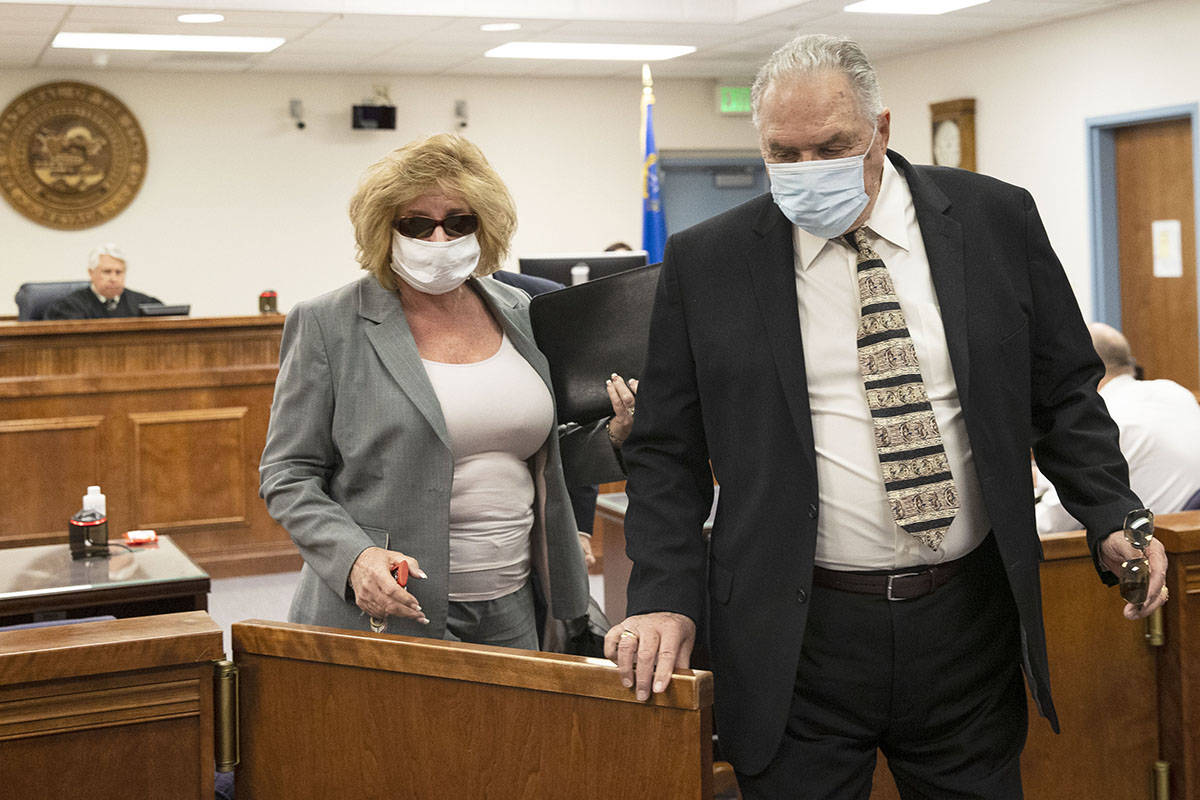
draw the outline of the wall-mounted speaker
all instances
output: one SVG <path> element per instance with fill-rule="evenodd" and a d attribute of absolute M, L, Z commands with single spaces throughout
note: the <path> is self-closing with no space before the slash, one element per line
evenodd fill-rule
<path fill-rule="evenodd" d="M 393 130 L 396 126 L 396 107 L 389 105 L 354 105 L 352 109 L 352 128 L 357 129 L 382 129 Z"/>

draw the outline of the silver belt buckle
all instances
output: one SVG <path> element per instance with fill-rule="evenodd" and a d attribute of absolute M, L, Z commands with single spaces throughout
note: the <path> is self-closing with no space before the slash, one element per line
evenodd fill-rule
<path fill-rule="evenodd" d="M 902 601 L 909 598 L 894 597 L 893 593 L 893 583 L 896 578 L 915 577 L 923 573 L 919 572 L 915 572 L 901 573 L 888 576 L 886 600 L 891 601 Z"/>

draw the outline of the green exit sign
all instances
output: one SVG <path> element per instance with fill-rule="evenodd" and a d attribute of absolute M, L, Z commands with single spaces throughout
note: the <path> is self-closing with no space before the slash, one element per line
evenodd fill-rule
<path fill-rule="evenodd" d="M 718 86 L 718 96 L 719 114 L 751 114 L 751 86 Z"/>

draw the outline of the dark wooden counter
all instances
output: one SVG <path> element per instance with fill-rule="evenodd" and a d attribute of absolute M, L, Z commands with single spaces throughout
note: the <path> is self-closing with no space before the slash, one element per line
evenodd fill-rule
<path fill-rule="evenodd" d="M 0 460 L 7 476 L 0 483 L 0 548 L 66 541 L 67 519 L 78 509 L 86 486 L 99 483 L 106 496 L 112 538 L 130 529 L 151 528 L 170 535 L 189 556 L 214 577 L 299 568 L 300 559 L 284 530 L 270 519 L 257 493 L 257 468 L 265 438 L 277 366 L 282 315 L 218 318 L 141 318 L 39 322 L 0 322 Z"/>

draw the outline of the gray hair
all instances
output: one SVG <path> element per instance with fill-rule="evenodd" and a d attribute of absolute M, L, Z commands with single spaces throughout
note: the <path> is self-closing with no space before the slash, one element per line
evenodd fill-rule
<path fill-rule="evenodd" d="M 122 250 L 115 243 L 107 242 L 97 246 L 89 253 L 88 262 L 88 271 L 92 270 L 96 268 L 100 260 L 101 256 L 108 256 L 126 263 L 126 258 Z"/>
<path fill-rule="evenodd" d="M 842 73 L 850 80 L 861 115 L 868 120 L 874 120 L 884 109 L 875 72 L 865 53 L 858 44 L 849 38 L 822 34 L 810 34 L 796 37 L 775 51 L 757 73 L 751 91 L 751 98 L 754 124 L 758 126 L 761 100 L 768 88 L 779 79 L 801 77 L 821 71 L 833 71 Z"/>

